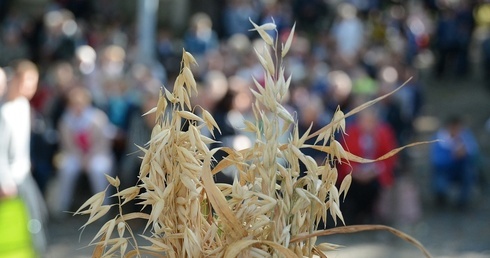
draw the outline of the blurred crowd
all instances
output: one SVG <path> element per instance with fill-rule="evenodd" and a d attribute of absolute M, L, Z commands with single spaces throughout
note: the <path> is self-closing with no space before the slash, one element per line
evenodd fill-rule
<path fill-rule="evenodd" d="M 486 31 L 490 24 L 490 5 L 487 1 L 453 0 L 397 1 L 379 0 L 361 1 L 283 0 L 243 0 L 209 1 L 220 7 L 212 13 L 193 12 L 185 31 L 176 31 L 164 24 L 158 26 L 155 41 L 155 65 L 138 61 L 136 22 L 124 18 L 118 10 L 117 1 L 58 1 L 48 4 L 42 17 L 29 17 L 10 1 L 0 1 L 0 67 L 8 67 L 13 60 L 26 59 L 33 61 L 39 69 L 38 89 L 31 101 L 31 153 L 32 173 L 43 194 L 55 191 L 57 200 L 49 205 L 54 215 L 73 209 L 74 191 L 82 175 L 86 174 L 92 191 L 102 191 L 108 184 L 103 174 L 118 175 L 124 187 L 136 183 L 139 166 L 138 149 L 135 145 L 144 145 L 148 140 L 155 120 L 150 116 L 140 116 L 155 105 L 162 85 L 170 89 L 179 71 L 182 47 L 194 55 L 199 63 L 193 72 L 201 90 L 194 102 L 209 110 L 219 123 L 222 134 L 216 137 L 225 145 L 241 149 L 249 146 L 254 139 L 238 130 L 243 127 L 243 118 L 252 118 L 251 107 L 253 96 L 248 89 L 255 87 L 252 78 L 263 83 L 263 70 L 254 53 L 254 48 L 262 50 L 263 44 L 251 29 L 250 19 L 258 24 L 275 22 L 278 32 L 271 35 L 285 40 L 296 22 L 296 33 L 290 52 L 284 61 L 287 72 L 293 74 L 288 100 L 285 104 L 298 120 L 299 126 L 304 133 L 313 122 L 313 129 L 324 126 L 338 107 L 345 113 L 361 103 L 390 92 L 405 83 L 404 87 L 383 101 L 373 109 L 349 118 L 344 146 L 357 155 L 374 159 L 394 148 L 413 141 L 415 119 L 419 116 L 424 99 L 419 71 L 433 59 L 433 74 L 438 77 L 465 76 L 470 72 L 469 55 L 474 32 L 478 29 Z M 378 215 L 375 208 L 384 189 L 390 188 L 400 173 L 404 173 L 410 162 L 407 155 L 401 154 L 388 160 L 367 165 L 354 164 L 340 168 L 342 177 L 351 172 L 354 180 L 346 208 L 349 224 L 368 221 Z M 482 34 L 481 47 L 486 71 L 490 71 L 490 34 Z M 310 152 L 314 158 L 321 161 L 321 153 Z"/>

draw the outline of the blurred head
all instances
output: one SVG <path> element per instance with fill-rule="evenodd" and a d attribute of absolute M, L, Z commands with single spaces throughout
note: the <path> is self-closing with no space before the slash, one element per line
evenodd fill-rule
<path fill-rule="evenodd" d="M 22 60 L 18 61 L 15 61 L 11 66 L 13 74 L 9 88 L 9 98 L 14 99 L 20 96 L 30 99 L 33 97 L 36 91 L 39 78 L 39 73 L 37 67 L 33 62 L 26 60 Z"/>
<path fill-rule="evenodd" d="M 75 75 L 73 67 L 69 62 L 60 62 L 55 65 L 53 71 L 53 76 L 57 87 L 62 91 L 69 87 L 73 82 L 75 78 Z"/>
<path fill-rule="evenodd" d="M 448 131 L 451 137 L 456 137 L 461 131 L 463 127 L 463 120 L 460 116 L 456 115 L 451 115 L 451 116 L 447 118 L 446 125 Z"/>
<path fill-rule="evenodd" d="M 90 92 L 85 88 L 80 86 L 76 86 L 69 91 L 68 96 L 68 106 L 71 111 L 77 116 L 81 115 L 84 110 L 91 105 L 91 101 L 92 101 Z"/>
<path fill-rule="evenodd" d="M 211 30 L 212 26 L 212 22 L 210 17 L 206 14 L 201 12 L 195 14 L 191 17 L 191 21 L 190 21 L 192 29 L 198 32 L 201 31 L 206 31 Z"/>
<path fill-rule="evenodd" d="M 329 82 L 331 86 L 332 90 L 333 97 L 337 103 L 342 103 L 351 95 L 352 89 L 352 81 L 349 75 L 343 71 L 337 70 L 338 71 L 333 71 L 328 73 Z"/>
<path fill-rule="evenodd" d="M 253 98 L 252 94 L 250 90 L 250 82 L 238 76 L 231 76 L 229 79 L 229 83 L 230 89 L 236 93 L 234 100 L 233 107 L 240 112 L 244 113 L 248 112 L 251 108 L 253 102 Z"/>
<path fill-rule="evenodd" d="M 116 77 L 122 75 L 123 70 L 126 56 L 126 52 L 122 47 L 115 45 L 111 45 L 106 47 L 103 51 L 101 59 L 101 63 L 104 74 L 110 77 Z"/>
<path fill-rule="evenodd" d="M 308 96 L 308 104 L 301 106 L 299 112 L 300 112 L 299 121 L 300 124 L 307 127 L 308 126 L 313 122 L 316 126 L 319 121 L 318 120 L 323 112 L 324 111 L 324 107 L 321 98 L 318 96 L 312 94 Z"/>
<path fill-rule="evenodd" d="M 371 107 L 359 112 L 357 120 L 360 127 L 363 132 L 368 133 L 373 133 L 376 129 L 377 126 L 379 122 L 379 118 L 378 109 Z"/>
<path fill-rule="evenodd" d="M 337 11 L 338 11 L 338 15 L 343 19 L 351 19 L 356 17 L 357 13 L 357 9 L 354 5 L 347 3 L 343 3 L 339 5 Z"/>
<path fill-rule="evenodd" d="M 210 101 L 211 109 L 219 102 L 224 98 L 225 98 L 227 93 L 228 93 L 229 89 L 228 79 L 226 77 L 223 72 L 215 70 L 208 72 L 205 77 L 206 91 L 208 97 Z"/>

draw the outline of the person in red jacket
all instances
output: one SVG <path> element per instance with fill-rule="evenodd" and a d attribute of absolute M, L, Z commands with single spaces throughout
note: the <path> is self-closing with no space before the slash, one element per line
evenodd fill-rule
<path fill-rule="evenodd" d="M 394 171 L 396 163 L 396 156 L 380 161 L 369 163 L 343 162 L 339 167 L 339 184 L 347 174 L 351 173 L 353 180 L 344 203 L 341 206 L 347 224 L 372 222 L 374 218 L 373 214 L 374 207 L 382 189 L 390 187 L 394 181 Z M 375 160 L 397 147 L 396 137 L 392 128 L 386 123 L 379 118 L 380 109 L 370 108 L 358 113 L 352 122 L 346 129 L 346 134 L 341 142 L 345 150 L 350 152 L 355 155 L 363 158 Z"/>

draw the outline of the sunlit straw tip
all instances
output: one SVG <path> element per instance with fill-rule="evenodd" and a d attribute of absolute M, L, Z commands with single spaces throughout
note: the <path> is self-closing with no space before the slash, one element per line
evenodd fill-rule
<path fill-rule="evenodd" d="M 249 31 L 264 30 L 275 30 L 277 28 L 276 24 L 272 23 L 266 23 L 262 25 L 258 26 L 254 23 L 253 22 L 254 26 L 254 29 L 250 29 Z"/>
<path fill-rule="evenodd" d="M 196 60 L 191 53 L 190 53 L 186 51 L 184 51 L 184 60 L 190 63 L 191 64 L 199 65 L 198 64 Z"/>

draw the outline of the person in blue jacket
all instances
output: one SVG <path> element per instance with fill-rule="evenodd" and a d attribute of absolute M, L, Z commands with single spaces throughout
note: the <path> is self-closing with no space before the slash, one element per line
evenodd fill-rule
<path fill-rule="evenodd" d="M 448 194 L 454 182 L 459 186 L 459 194 L 458 205 L 463 207 L 468 205 L 477 174 L 478 145 L 473 134 L 470 129 L 466 127 L 461 117 L 454 114 L 446 120 L 445 126 L 438 130 L 435 137 L 438 141 L 432 144 L 431 149 L 431 163 L 433 171 L 432 186 L 435 193 L 438 204 L 444 205 L 448 200 Z"/>

